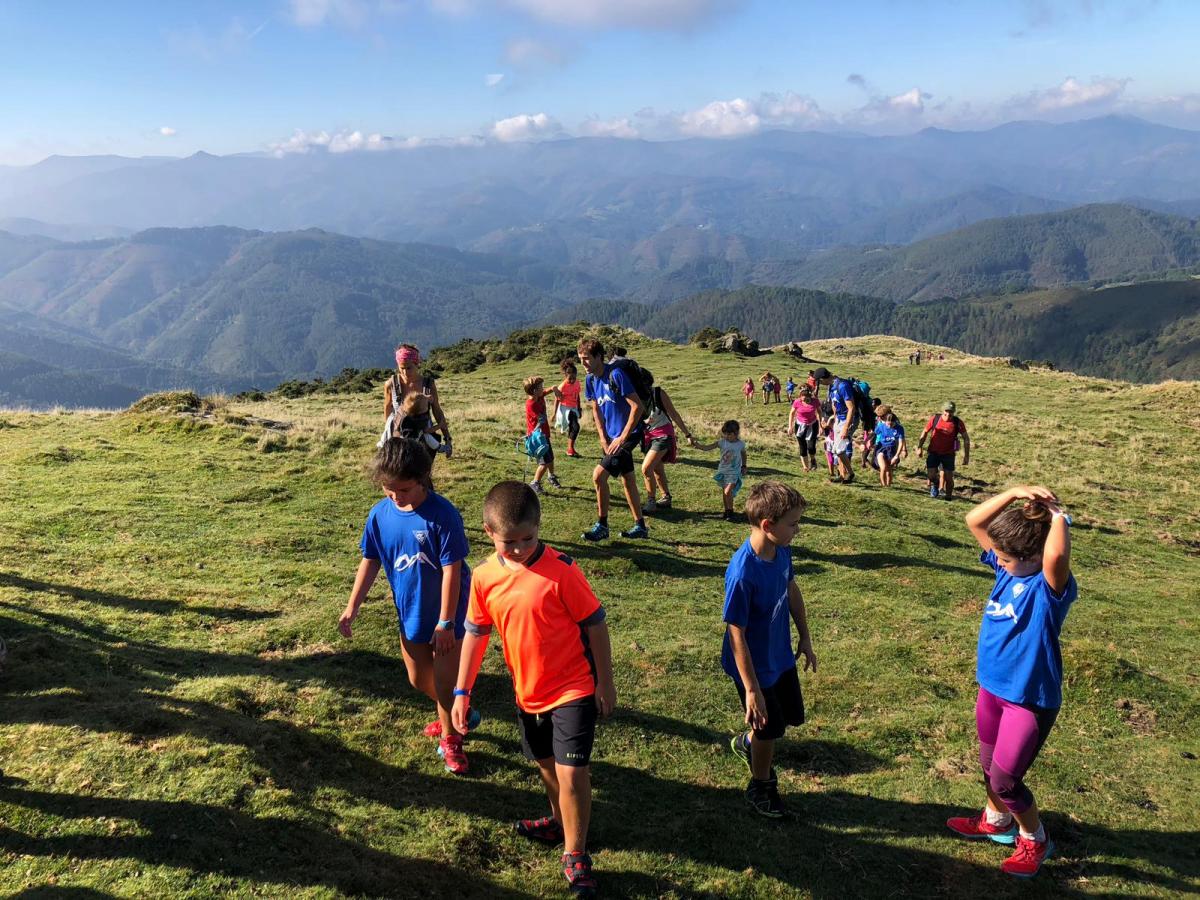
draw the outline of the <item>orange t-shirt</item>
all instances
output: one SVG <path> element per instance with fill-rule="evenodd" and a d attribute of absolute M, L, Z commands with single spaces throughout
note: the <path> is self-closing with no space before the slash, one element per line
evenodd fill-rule
<path fill-rule="evenodd" d="M 582 385 L 577 379 L 573 384 L 565 380 L 559 386 L 559 390 L 561 397 L 559 401 L 561 405 L 577 409 L 580 409 L 580 400 Z"/>
<path fill-rule="evenodd" d="M 584 622 L 602 621 L 603 609 L 578 565 L 570 558 L 543 544 L 527 566 L 518 568 L 503 564 L 495 553 L 472 572 L 467 624 L 486 629 L 494 625 L 500 634 L 506 663 L 513 677 L 517 704 L 523 712 L 542 713 L 567 703 L 594 695 L 596 678 Z"/>

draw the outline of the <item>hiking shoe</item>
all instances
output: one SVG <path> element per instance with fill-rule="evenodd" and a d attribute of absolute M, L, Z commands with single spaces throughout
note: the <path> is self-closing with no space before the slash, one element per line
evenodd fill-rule
<path fill-rule="evenodd" d="M 1012 819 L 1007 827 L 988 824 L 986 816 L 986 812 L 981 810 L 976 816 L 966 817 L 953 817 L 946 821 L 947 827 L 958 836 L 970 839 L 989 839 L 999 844 L 1012 845 L 1018 833 L 1018 826 Z"/>
<path fill-rule="evenodd" d="M 929 489 L 929 496 L 934 499 L 938 499 L 939 495 L 939 488 L 935 485 L 931 485 Z"/>
<path fill-rule="evenodd" d="M 597 890 L 597 883 L 592 870 L 592 861 L 589 855 L 584 851 L 575 851 L 568 853 L 564 853 L 561 859 L 564 874 L 572 894 L 578 897 L 591 898 L 596 896 Z"/>
<path fill-rule="evenodd" d="M 1004 873 L 1023 878 L 1032 878 L 1038 873 L 1044 861 L 1051 856 L 1055 848 L 1053 842 L 1048 838 L 1040 842 L 1025 838 L 1019 834 L 1016 837 L 1016 851 L 1002 863 L 1001 869 Z"/>
<path fill-rule="evenodd" d="M 841 483 L 842 479 L 839 475 L 833 475 L 828 478 L 830 483 Z"/>
<path fill-rule="evenodd" d="M 782 819 L 785 815 L 785 809 L 778 792 L 776 779 L 761 781 L 751 778 L 745 793 L 746 801 L 756 813 L 764 817 L 774 819 Z"/>
<path fill-rule="evenodd" d="M 569 449 L 566 453 L 567 456 L 574 458 L 582 458 L 582 454 L 579 453 L 573 449 Z"/>
<path fill-rule="evenodd" d="M 646 501 L 642 506 L 642 512 L 644 515 L 656 512 L 658 510 L 659 506 L 655 499 L 652 497 L 646 500 Z"/>
<path fill-rule="evenodd" d="M 457 775 L 465 775 L 468 771 L 468 761 L 463 748 L 463 738 L 456 735 L 451 735 L 442 738 L 439 742 L 437 753 L 443 760 L 447 771 Z"/>
<path fill-rule="evenodd" d="M 442 734 L 442 728 L 440 720 L 435 720 L 426 725 L 423 732 L 425 736 L 432 738 L 441 738 Z M 468 731 L 474 730 L 479 726 L 482 716 L 477 708 L 471 707 L 468 716 Z"/>
<path fill-rule="evenodd" d="M 736 521 L 737 517 L 736 512 L 732 510 L 723 510 L 722 517 L 725 521 Z"/>
<path fill-rule="evenodd" d="M 746 733 L 738 733 L 730 740 L 730 748 L 734 755 L 743 761 L 752 775 L 751 764 L 751 753 L 749 743 L 749 735 Z"/>
<path fill-rule="evenodd" d="M 564 837 L 563 829 L 560 823 L 552 817 L 547 816 L 537 819 L 524 819 L 517 822 L 515 827 L 518 835 L 550 844 L 557 844 L 562 842 Z"/>
<path fill-rule="evenodd" d="M 586 531 L 582 535 L 583 538 L 590 541 L 596 542 L 608 539 L 610 533 L 608 526 L 597 521 Z"/>
<path fill-rule="evenodd" d="M 621 536 L 625 538 L 636 539 L 648 538 L 649 532 L 646 525 L 639 523 L 635 523 L 632 527 L 621 532 Z"/>
<path fill-rule="evenodd" d="M 557 488 L 562 488 L 563 486 L 561 482 L 556 475 L 551 474 L 547 477 L 551 485 Z"/>
<path fill-rule="evenodd" d="M 948 501 L 952 501 L 953 497 L 950 492 L 947 492 L 942 495 L 941 499 Z"/>
<path fill-rule="evenodd" d="M 659 509 L 669 509 L 672 505 L 672 500 L 671 495 L 667 494 L 657 501 L 657 505 Z"/>
<path fill-rule="evenodd" d="M 541 496 L 545 494 L 545 491 L 543 487 L 540 482 L 536 481 L 529 482 L 529 486 L 533 491 L 536 495 Z"/>

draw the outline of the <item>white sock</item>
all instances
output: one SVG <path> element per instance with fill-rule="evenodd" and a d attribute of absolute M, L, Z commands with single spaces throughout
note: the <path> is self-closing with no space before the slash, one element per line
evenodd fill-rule
<path fill-rule="evenodd" d="M 1043 823 L 1039 823 L 1039 827 L 1036 832 L 1032 833 L 1027 832 L 1022 828 L 1019 829 L 1021 837 L 1026 840 L 1030 840 L 1039 843 L 1044 843 L 1046 839 L 1045 829 Z"/>
<path fill-rule="evenodd" d="M 997 827 L 1007 827 L 1011 824 L 1012 818 L 1011 813 L 1007 811 L 999 812 L 995 811 L 990 806 L 985 808 L 986 824 Z"/>

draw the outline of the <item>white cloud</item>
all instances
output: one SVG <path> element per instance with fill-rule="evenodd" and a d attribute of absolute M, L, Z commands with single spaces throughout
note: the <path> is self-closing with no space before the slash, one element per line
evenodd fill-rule
<path fill-rule="evenodd" d="M 580 136 L 595 137 L 605 137 L 627 139 L 636 139 L 640 137 L 640 133 L 629 118 L 622 117 L 606 120 L 601 120 L 597 118 L 590 118 L 581 123 L 577 131 Z"/>
<path fill-rule="evenodd" d="M 685 113 L 679 117 L 679 129 L 682 134 L 701 137 L 728 137 L 741 136 L 754 133 L 760 130 L 762 122 L 752 101 L 740 98 L 726 101 L 722 100 L 713 101 L 698 109 Z"/>
<path fill-rule="evenodd" d="M 756 99 L 739 98 L 713 101 L 704 106 L 675 117 L 674 124 L 679 133 L 687 136 L 708 137 L 735 137 L 755 133 L 765 128 L 785 128 L 812 127 L 826 122 L 828 118 L 820 109 L 817 102 L 791 91 L 781 94 L 765 92 Z"/>
<path fill-rule="evenodd" d="M 489 88 L 495 88 L 504 80 L 505 75 L 501 73 L 493 73 L 485 75 L 484 80 L 485 85 Z"/>
<path fill-rule="evenodd" d="M 1126 78 L 1095 78 L 1088 84 L 1084 84 L 1074 77 L 1069 75 L 1059 86 L 1028 95 L 1026 104 L 1032 106 L 1037 112 L 1048 113 L 1085 106 L 1101 105 L 1117 100 L 1123 93 L 1130 80 Z"/>
<path fill-rule="evenodd" d="M 363 150 L 381 150 L 390 149 L 408 142 L 397 142 L 394 138 L 377 133 L 365 134 L 360 130 L 331 132 L 323 130 L 310 132 L 298 129 L 287 140 L 269 145 L 269 149 L 278 157 L 294 153 L 307 153 L 313 150 L 322 149 L 332 153 L 342 153 Z"/>
<path fill-rule="evenodd" d="M 177 133 L 176 129 L 170 126 L 164 125 L 157 130 L 160 136 L 169 138 L 174 137 Z"/>
<path fill-rule="evenodd" d="M 721 13 L 742 5 L 741 0 L 501 0 L 504 4 L 540 20 L 559 25 L 581 28 L 601 29 L 612 28 L 635 28 L 659 30 L 690 30 Z"/>
<path fill-rule="evenodd" d="M 542 111 L 536 114 L 521 114 L 497 121 L 489 128 L 489 135 L 495 140 L 501 142 L 509 142 L 532 141 L 556 136 L 563 133 L 562 125 Z"/>

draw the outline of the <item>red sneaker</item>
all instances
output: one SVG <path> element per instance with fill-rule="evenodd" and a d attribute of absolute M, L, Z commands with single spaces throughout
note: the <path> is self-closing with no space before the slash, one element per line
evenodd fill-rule
<path fill-rule="evenodd" d="M 971 817 L 956 817 L 948 819 L 946 824 L 949 829 L 959 836 L 970 839 L 978 839 L 987 838 L 997 843 L 1008 845 L 1012 845 L 1018 834 L 1018 827 L 1015 821 L 1010 819 L 1009 826 L 1003 827 L 989 824 L 986 819 L 986 811 L 981 811 L 978 815 Z"/>
<path fill-rule="evenodd" d="M 1042 842 L 1026 839 L 1018 834 L 1016 841 L 1016 851 L 1002 863 L 1001 869 L 1004 873 L 1023 878 L 1031 878 L 1037 874 L 1045 860 L 1051 856 L 1055 847 L 1048 837 Z"/>
<path fill-rule="evenodd" d="M 440 720 L 434 720 L 425 726 L 423 732 L 426 737 L 435 738 L 440 738 L 442 735 L 442 726 Z"/>
<path fill-rule="evenodd" d="M 468 761 L 463 748 L 463 738 L 454 734 L 441 739 L 438 746 L 438 754 L 444 761 L 446 770 L 457 775 L 465 775 L 468 771 Z"/>

